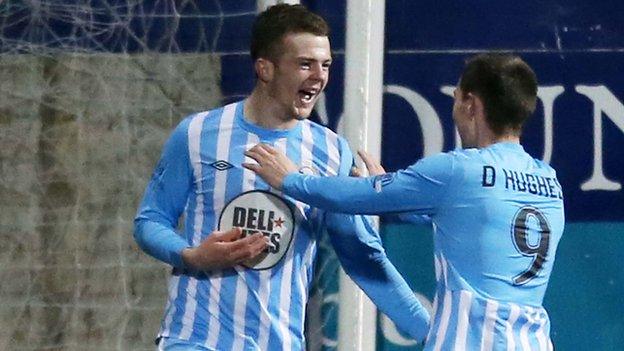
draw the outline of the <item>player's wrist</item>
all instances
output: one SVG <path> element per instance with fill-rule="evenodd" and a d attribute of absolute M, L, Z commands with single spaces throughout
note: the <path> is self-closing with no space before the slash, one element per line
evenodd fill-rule
<path fill-rule="evenodd" d="M 287 191 L 292 185 L 296 180 L 297 178 L 305 175 L 305 173 L 300 170 L 296 171 L 290 172 L 284 175 L 281 180 L 281 188 L 283 191 Z"/>
<path fill-rule="evenodd" d="M 181 253 L 182 260 L 185 266 L 189 268 L 196 268 L 198 267 L 197 260 L 197 249 L 193 248 L 188 247 L 188 248 L 183 249 Z"/>

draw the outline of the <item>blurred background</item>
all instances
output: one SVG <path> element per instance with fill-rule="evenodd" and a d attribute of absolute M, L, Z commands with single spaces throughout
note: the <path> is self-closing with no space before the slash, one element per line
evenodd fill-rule
<path fill-rule="evenodd" d="M 254 81 L 248 47 L 251 25 L 261 0 L 91 0 L 3 0 L 0 7 L 0 350 L 151 350 L 165 303 L 167 267 L 139 251 L 132 237 L 132 221 L 140 198 L 168 134 L 185 115 L 240 99 L 250 92 Z M 431 1 L 386 0 L 381 157 L 387 171 L 403 168 L 424 156 L 459 146 L 451 119 L 452 91 L 467 57 L 488 50 L 516 51 L 535 69 L 540 85 L 538 110 L 526 128 L 523 143 L 529 153 L 554 165 L 564 188 L 567 222 L 545 303 L 552 320 L 552 337 L 557 350 L 621 350 L 624 346 L 624 272 L 621 265 L 624 239 L 624 28 L 621 24 L 624 1 L 561 0 L 512 2 L 435 0 Z M 427 226 L 381 223 L 388 254 L 416 292 L 432 301 L 434 286 L 431 230 Z M 301 1 L 331 22 L 334 59 L 331 82 L 313 119 L 337 130 L 343 113 L 347 2 L 335 0 Z M 324 243 L 309 315 L 310 350 L 334 350 L 337 343 L 337 264 Z M 419 350 L 415 343 L 396 330 L 383 316 L 378 316 L 376 350 Z"/>

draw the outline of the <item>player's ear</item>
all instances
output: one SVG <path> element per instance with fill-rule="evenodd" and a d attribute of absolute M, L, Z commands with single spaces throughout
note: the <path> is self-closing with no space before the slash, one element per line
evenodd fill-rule
<path fill-rule="evenodd" d="M 255 62 L 254 66 L 258 79 L 265 83 L 269 82 L 273 79 L 275 66 L 270 60 L 263 58 L 258 58 Z"/>
<path fill-rule="evenodd" d="M 483 101 L 478 95 L 473 95 L 474 97 L 473 106 L 474 112 L 472 112 L 476 115 L 483 116 L 485 116 L 485 113 Z"/>
<path fill-rule="evenodd" d="M 482 100 L 479 96 L 471 92 L 467 94 L 467 99 L 466 104 L 469 116 L 473 118 L 478 115 L 483 115 L 484 111 L 484 108 Z"/>

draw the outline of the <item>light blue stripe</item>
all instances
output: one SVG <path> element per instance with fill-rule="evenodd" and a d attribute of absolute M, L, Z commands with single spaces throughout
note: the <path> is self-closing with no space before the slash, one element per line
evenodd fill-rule
<path fill-rule="evenodd" d="M 188 276 L 182 275 L 180 278 L 177 291 L 177 297 L 175 301 L 175 311 L 173 316 L 172 323 L 169 334 L 169 336 L 174 337 L 178 337 L 182 328 L 181 322 L 183 319 L 184 311 L 185 313 L 184 307 L 186 303 L 186 298 L 187 296 L 186 291 L 188 284 L 189 279 Z"/>
<path fill-rule="evenodd" d="M 304 316 L 305 298 L 306 291 L 300 291 L 297 281 L 301 279 L 302 269 L 304 267 L 305 253 L 310 241 L 310 235 L 312 235 L 312 230 L 306 230 L 300 225 L 295 236 L 295 241 L 292 245 L 293 254 L 293 273 L 291 281 L 291 298 L 289 311 L 290 315 L 290 325 L 296 337 L 292 339 L 292 350 L 301 349 L 300 338 L 303 338 L 303 329 L 299 327 L 303 325 L 302 317 Z M 303 128 L 307 128 L 304 126 L 298 129 L 296 134 L 289 141 L 287 148 L 287 155 L 296 165 L 302 165 L 302 152 L 301 154 Z"/>
<path fill-rule="evenodd" d="M 457 332 L 459 312 L 460 296 L 459 292 L 451 292 L 452 300 L 452 307 L 450 315 L 449 322 L 446 334 L 446 337 L 442 345 L 442 350 L 450 350 L 454 349 Z"/>
<path fill-rule="evenodd" d="M 268 350 L 279 350 L 283 349 L 283 337 L 280 328 L 279 314 L 280 304 L 280 288 L 282 284 L 282 280 L 284 271 L 284 258 L 278 264 L 271 269 L 271 276 L 269 302 L 268 309 L 271 316 L 271 328 L 269 336 Z"/>
<path fill-rule="evenodd" d="M 231 350 L 234 340 L 234 319 L 235 305 L 245 301 L 236 301 L 237 293 L 237 283 L 240 278 L 235 268 L 224 271 L 221 286 L 221 297 L 219 305 L 219 319 L 222 325 L 219 333 L 219 337 L 217 345 L 217 350 Z M 228 162 L 235 167 L 227 170 L 228 174 L 226 181 L 225 201 L 224 204 L 226 204 L 237 196 L 242 193 L 243 187 L 243 169 L 241 165 L 244 160 L 244 146 L 247 141 L 247 133 L 240 128 L 236 128 L 236 118 L 239 116 L 235 116 L 232 127 L 232 131 L 229 145 Z M 237 103 L 236 108 L 235 115 L 239 115 L 242 111 L 243 103 Z M 215 214 L 218 219 L 221 214 Z"/>
<path fill-rule="evenodd" d="M 279 328 L 279 308 L 280 304 L 279 297 L 279 291 L 278 287 L 281 286 L 283 271 L 284 260 L 281 260 L 275 267 L 271 269 L 272 273 L 271 283 L 270 281 L 271 289 L 269 297 L 269 304 L 268 309 L 271 316 L 271 328 L 269 338 L 268 350 L 282 350 L 282 339 L 281 332 Z"/>
<path fill-rule="evenodd" d="M 486 313 L 486 302 L 475 297 L 475 294 L 472 294 L 470 306 L 470 312 L 468 316 L 468 328 L 466 342 L 466 350 L 480 350 L 482 341 L 481 338 L 483 332 L 484 324 L 486 320 L 485 311 Z"/>
<path fill-rule="evenodd" d="M 205 155 L 214 155 L 216 152 L 216 142 L 217 138 L 213 137 L 218 127 L 222 114 L 223 108 L 210 111 L 204 120 L 200 136 L 200 152 L 202 181 L 201 185 L 204 193 L 209 194 L 208 190 L 214 188 L 214 168 L 210 167 L 205 167 L 204 161 L 211 163 L 216 160 L 205 160 Z M 203 280 L 198 281 L 195 298 L 197 303 L 193 321 L 193 328 L 190 340 L 197 343 L 202 344 L 206 341 L 209 322 L 208 302 L 209 298 L 210 281 L 206 278 L 201 279 Z M 211 232 L 214 225 L 214 217 L 209 215 L 213 206 L 213 200 L 212 196 L 202 196 L 204 204 L 204 219 L 201 230 L 202 235 L 200 240 L 205 239 L 206 235 Z M 192 225 L 186 227 L 192 237 L 193 228 Z M 194 201 L 197 195 L 194 195 Z"/>
<path fill-rule="evenodd" d="M 329 157 L 327 148 L 326 135 L 327 131 L 317 127 L 313 125 L 310 126 L 312 135 L 314 147 L 312 151 L 313 159 L 318 162 L 316 165 L 319 169 L 320 174 L 325 175 L 327 172 L 327 168 Z"/>

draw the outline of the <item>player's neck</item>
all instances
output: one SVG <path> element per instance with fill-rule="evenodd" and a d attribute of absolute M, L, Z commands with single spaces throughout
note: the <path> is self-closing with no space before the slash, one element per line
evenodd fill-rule
<path fill-rule="evenodd" d="M 244 116 L 247 121 L 267 129 L 292 129 L 297 123 L 297 119 L 291 118 L 289 116 L 289 112 L 287 111 L 270 96 L 257 87 L 256 87 L 250 96 L 245 100 L 244 107 Z"/>
<path fill-rule="evenodd" d="M 508 133 L 501 135 L 497 135 L 491 132 L 484 134 L 480 135 L 478 142 L 478 148 L 484 148 L 497 143 L 515 143 L 520 144 L 520 137 L 517 135 L 512 133 Z"/>

